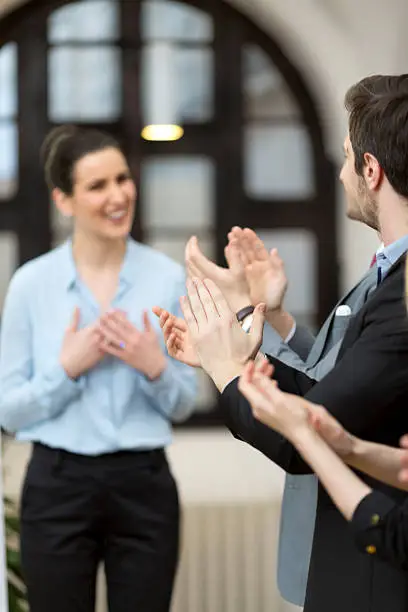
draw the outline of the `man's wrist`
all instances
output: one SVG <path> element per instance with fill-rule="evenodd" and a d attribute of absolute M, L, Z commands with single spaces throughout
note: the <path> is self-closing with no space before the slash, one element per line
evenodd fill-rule
<path fill-rule="evenodd" d="M 288 337 L 292 329 L 295 324 L 295 318 L 286 311 L 282 309 L 275 309 L 273 310 L 267 310 L 266 315 L 266 320 L 270 326 L 274 328 L 275 330 L 282 338 L 284 340 Z"/>
<path fill-rule="evenodd" d="M 251 300 L 249 294 L 239 294 L 228 296 L 227 292 L 226 295 L 227 301 L 231 309 L 236 313 L 250 305 L 251 305 Z"/>
<path fill-rule="evenodd" d="M 221 364 L 212 371 L 207 373 L 213 381 L 219 392 L 222 393 L 226 386 L 233 380 L 241 375 L 244 369 L 244 365 L 242 363 L 234 362 L 230 362 L 223 364 Z"/>

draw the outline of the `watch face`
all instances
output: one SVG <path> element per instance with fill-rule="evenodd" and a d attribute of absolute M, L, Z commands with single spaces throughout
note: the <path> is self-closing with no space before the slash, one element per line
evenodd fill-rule
<path fill-rule="evenodd" d="M 247 333 L 250 331 L 253 319 L 253 314 L 246 316 L 242 323 L 242 329 Z"/>

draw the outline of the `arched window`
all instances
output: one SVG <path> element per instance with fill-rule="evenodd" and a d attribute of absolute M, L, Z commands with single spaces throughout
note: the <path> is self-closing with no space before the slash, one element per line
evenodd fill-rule
<path fill-rule="evenodd" d="M 50 204 L 39 161 L 39 150 L 45 133 L 53 125 L 68 122 L 100 127 L 111 132 L 123 143 L 140 189 L 134 235 L 182 262 L 185 242 L 192 233 L 198 236 L 204 251 L 222 263 L 227 231 L 235 224 L 255 228 L 270 247 L 277 246 L 285 261 L 290 282 L 286 305 L 298 319 L 313 325 L 320 323 L 337 297 L 334 183 L 334 170 L 325 153 L 323 137 L 315 102 L 303 79 L 273 40 L 229 5 L 219 0 L 81 0 L 74 2 L 55 0 L 38 0 L 20 8 L 0 22 L 0 252 L 1 260 L 0 299 L 16 266 L 44 252 L 67 236 L 69 227 Z M 144 52 L 157 41 L 167 42 L 171 52 L 178 111 L 185 135 L 175 142 L 151 142 L 141 139 L 145 111 L 153 101 L 146 99 Z M 199 412 L 190 423 L 216 423 L 214 390 L 203 375 Z"/>

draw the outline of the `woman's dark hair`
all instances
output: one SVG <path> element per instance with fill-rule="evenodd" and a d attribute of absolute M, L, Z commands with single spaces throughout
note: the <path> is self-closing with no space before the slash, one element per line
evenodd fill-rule
<path fill-rule="evenodd" d="M 46 137 L 41 149 L 41 157 L 44 168 L 46 182 L 50 190 L 57 188 L 67 195 L 72 195 L 74 184 L 74 174 L 75 164 L 87 154 L 97 152 L 109 148 L 121 149 L 119 143 L 110 135 L 98 130 L 78 127 L 71 125 L 64 125 L 52 129 Z"/>

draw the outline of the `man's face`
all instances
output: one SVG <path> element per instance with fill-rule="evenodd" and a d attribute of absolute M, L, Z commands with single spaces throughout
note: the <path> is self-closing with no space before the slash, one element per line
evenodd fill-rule
<path fill-rule="evenodd" d="M 340 179 L 343 185 L 345 191 L 347 204 L 346 214 L 350 219 L 362 222 L 375 229 L 378 229 L 377 206 L 373 196 L 368 189 L 364 176 L 358 175 L 355 169 L 355 159 L 353 149 L 348 134 L 344 142 L 344 162 L 340 174 Z"/>

